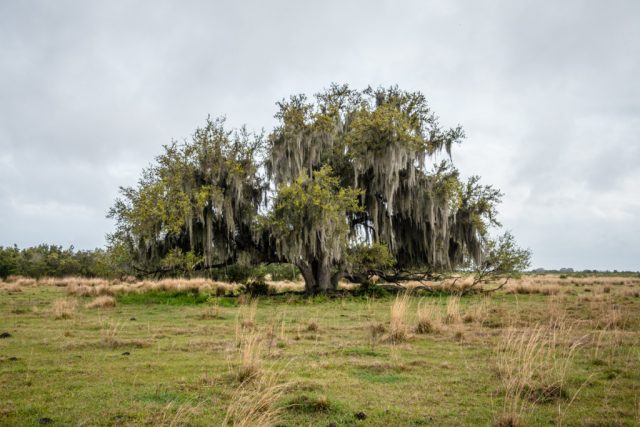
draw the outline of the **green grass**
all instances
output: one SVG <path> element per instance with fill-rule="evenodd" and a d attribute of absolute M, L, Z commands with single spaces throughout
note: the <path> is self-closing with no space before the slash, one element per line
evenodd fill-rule
<path fill-rule="evenodd" d="M 120 295 L 116 308 L 90 309 L 83 307 L 91 299 L 82 299 L 73 318 L 55 321 L 48 310 L 53 300 L 65 297 L 63 288 L 25 287 L 21 293 L 0 293 L 0 332 L 10 332 L 12 337 L 0 340 L 0 426 L 35 426 L 43 416 L 53 420 L 53 425 L 169 425 L 177 419 L 187 425 L 219 425 L 238 386 L 236 373 L 241 359 L 236 339 L 244 333 L 240 327 L 246 307 L 229 297 L 214 298 L 198 293 L 153 293 Z M 414 335 L 407 341 L 394 346 L 383 339 L 371 341 L 370 325 L 380 323 L 387 325 L 392 298 L 368 299 L 364 297 L 324 298 L 275 297 L 259 299 L 254 331 L 263 337 L 262 370 L 279 373 L 281 382 L 291 383 L 279 405 L 283 407 L 281 426 L 370 425 L 490 425 L 503 408 L 504 389 L 496 367 L 496 346 L 507 325 L 522 327 L 549 320 L 550 297 L 539 295 L 497 295 L 493 297 L 485 324 L 444 325 L 438 334 Z M 525 418 L 531 425 L 582 425 L 587 418 L 594 425 L 636 425 L 640 420 L 640 332 L 640 299 L 619 297 L 617 303 L 630 317 L 629 326 L 622 331 L 604 332 L 602 346 L 595 348 L 591 339 L 603 333 L 588 322 L 600 313 L 592 304 L 569 294 L 562 308 L 569 318 L 576 320 L 573 338 L 584 340 L 567 375 L 567 392 L 574 400 L 532 405 Z M 480 297 L 467 297 L 460 302 L 463 311 L 479 302 Z M 418 300 L 414 298 L 408 311 L 409 325 L 413 325 Z M 215 305 L 219 311 L 218 317 L 201 316 Z M 320 326 L 317 331 L 306 330 L 312 319 Z M 446 301 L 441 296 L 432 299 L 444 308 Z M 354 414 L 364 412 L 366 420 L 358 420 Z"/>
<path fill-rule="evenodd" d="M 117 299 L 120 304 L 142 304 L 147 305 L 156 304 L 178 306 L 203 304 L 209 301 L 212 297 L 206 294 L 182 291 L 170 292 L 148 291 L 143 293 L 131 293 L 119 295 Z"/>

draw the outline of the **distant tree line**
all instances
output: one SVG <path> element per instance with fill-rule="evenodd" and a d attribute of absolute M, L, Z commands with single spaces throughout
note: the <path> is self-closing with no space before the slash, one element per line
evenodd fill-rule
<path fill-rule="evenodd" d="M 142 275 L 133 268 L 127 253 L 122 251 L 119 247 L 98 248 L 91 250 L 77 250 L 72 246 L 66 249 L 62 246 L 43 244 L 37 246 L 20 249 L 16 246 L 6 247 L 0 246 L 0 279 L 5 279 L 10 275 L 34 278 L 76 276 L 104 278 L 108 279 L 129 276 L 136 276 L 140 278 L 149 278 L 145 275 Z M 193 275 L 208 277 L 215 280 L 221 280 L 235 282 L 244 282 L 252 278 L 269 276 L 274 280 L 296 280 L 299 274 L 298 268 L 293 265 L 284 263 L 274 263 L 252 266 L 245 266 L 235 265 L 222 267 Z M 178 276 L 179 271 L 172 276 Z"/>
<path fill-rule="evenodd" d="M 114 254 L 108 252 L 103 249 L 85 250 L 75 250 L 73 246 L 66 248 L 55 245 L 42 244 L 37 246 L 20 249 L 16 246 L 8 247 L 0 247 L 0 278 L 5 278 L 11 275 L 17 275 L 34 278 L 72 276 L 97 277 L 110 278 L 118 275 L 121 271 L 117 266 Z"/>
<path fill-rule="evenodd" d="M 559 274 L 565 277 L 574 277 L 603 276 L 640 276 L 640 271 L 626 270 L 602 270 L 592 269 L 576 270 L 572 268 L 549 269 L 537 268 L 529 271 L 530 274 Z"/>

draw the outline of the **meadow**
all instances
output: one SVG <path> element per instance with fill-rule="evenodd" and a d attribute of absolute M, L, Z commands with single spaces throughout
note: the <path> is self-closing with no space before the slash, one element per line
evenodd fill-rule
<path fill-rule="evenodd" d="M 35 280 L 13 276 L 0 284 L 0 425 L 13 426 L 51 425 L 106 426 L 118 425 L 341 426 L 495 425 L 631 426 L 640 424 L 640 277 L 527 275 L 494 293 L 456 297 L 456 290 L 464 288 L 465 280 L 431 284 L 436 292 L 390 294 L 379 289 L 369 294 L 353 293 L 348 285 L 340 296 L 306 298 L 295 293 L 303 286 L 298 282 L 266 282 L 276 295 L 250 297 L 238 285 L 207 280 L 121 281 L 73 278 Z"/>

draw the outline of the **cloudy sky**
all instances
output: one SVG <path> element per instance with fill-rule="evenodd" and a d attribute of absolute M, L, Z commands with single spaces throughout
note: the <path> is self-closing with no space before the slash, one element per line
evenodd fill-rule
<path fill-rule="evenodd" d="M 121 186 L 134 185 L 141 170 L 170 140 L 188 138 L 207 116 L 226 115 L 230 124 L 269 129 L 273 124 L 274 102 L 293 93 L 315 93 L 335 81 L 357 87 L 398 84 L 402 89 L 423 91 L 445 125 L 463 124 L 468 139 L 454 150 L 454 160 L 465 175 L 478 174 L 505 192 L 501 213 L 504 226 L 513 231 L 521 245 L 534 251 L 533 266 L 640 270 L 640 1 L 343 1 L 75 1 L 3 1 L 0 7 L 0 245 L 30 246 L 43 242 L 86 248 L 100 247 L 114 224 L 104 216 Z"/>

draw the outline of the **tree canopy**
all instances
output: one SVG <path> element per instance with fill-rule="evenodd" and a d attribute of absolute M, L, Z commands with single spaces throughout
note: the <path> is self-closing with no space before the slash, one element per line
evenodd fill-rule
<path fill-rule="evenodd" d="M 406 92 L 395 87 L 359 90 L 335 84 L 310 99 L 300 94 L 277 103 L 277 125 L 268 135 L 251 133 L 245 129 L 227 130 L 224 119 L 208 119 L 204 127 L 196 130 L 191 140 L 164 146 L 164 151 L 149 168 L 145 169 L 137 186 L 123 189 L 109 214 L 117 220 L 117 229 L 110 237 L 111 248 L 119 248 L 138 273 L 171 273 L 192 274 L 222 265 L 282 262 L 295 263 L 304 277 L 307 292 L 313 293 L 333 290 L 341 276 L 356 280 L 369 274 L 408 271 L 437 272 L 482 265 L 495 243 L 490 240 L 490 227 L 499 225 L 496 208 L 503 194 L 489 185 L 482 185 L 475 175 L 464 183 L 451 158 L 452 147 L 465 139 L 462 127 L 443 128 L 421 92 Z"/>

